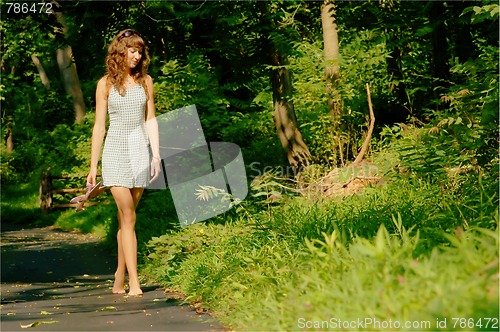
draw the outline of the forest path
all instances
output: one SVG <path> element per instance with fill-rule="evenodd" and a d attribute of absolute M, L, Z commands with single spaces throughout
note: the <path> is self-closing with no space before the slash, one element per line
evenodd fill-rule
<path fill-rule="evenodd" d="M 1 241 L 1 331 L 25 331 L 30 328 L 42 331 L 223 331 L 224 327 L 208 314 L 198 314 L 188 306 L 180 305 L 175 294 L 166 292 L 162 289 L 155 286 L 143 285 L 144 296 L 132 297 L 112 294 L 111 290 L 116 257 L 112 256 L 99 239 L 89 235 L 66 232 L 49 228 L 20 229 L 15 226 L 2 224 Z"/>

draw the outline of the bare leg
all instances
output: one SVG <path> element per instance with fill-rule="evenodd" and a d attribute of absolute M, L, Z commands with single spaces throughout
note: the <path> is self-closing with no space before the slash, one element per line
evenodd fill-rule
<path fill-rule="evenodd" d="M 121 238 L 121 228 L 120 213 L 117 214 L 118 224 L 117 238 L 118 250 L 118 261 L 117 268 L 115 274 L 115 278 L 114 285 L 112 291 L 115 294 L 125 294 L 125 279 L 126 267 Z"/>
<path fill-rule="evenodd" d="M 135 188 L 131 189 L 122 187 L 112 187 L 111 190 L 118 208 L 118 215 L 119 229 L 117 234 L 118 248 L 118 263 L 117 270 L 115 274 L 115 283 L 113 289 L 113 293 L 124 293 L 125 269 L 128 273 L 129 279 L 129 295 L 138 295 L 142 294 L 137 271 L 137 241 L 135 231 L 135 227 L 136 217 L 135 210 L 143 192 L 143 188 Z"/>

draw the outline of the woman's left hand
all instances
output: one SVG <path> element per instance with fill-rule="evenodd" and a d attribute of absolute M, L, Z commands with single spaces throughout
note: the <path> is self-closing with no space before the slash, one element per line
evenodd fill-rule
<path fill-rule="evenodd" d="M 161 160 L 160 158 L 154 157 L 153 157 L 150 168 L 151 170 L 150 172 L 151 178 L 150 182 L 153 183 L 159 176 L 161 172 L 161 163 L 160 165 Z"/>

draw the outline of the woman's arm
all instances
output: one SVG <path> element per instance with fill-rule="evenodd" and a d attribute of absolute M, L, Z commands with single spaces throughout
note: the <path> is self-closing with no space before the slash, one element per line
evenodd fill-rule
<path fill-rule="evenodd" d="M 105 76 L 98 81 L 96 92 L 96 112 L 95 121 L 92 134 L 91 161 L 90 168 L 90 172 L 87 177 L 87 183 L 94 185 L 96 184 L 97 170 L 102 146 L 106 130 L 105 126 L 107 110 L 107 81 Z"/>
<path fill-rule="evenodd" d="M 146 80 L 146 84 L 148 91 L 148 97 L 146 111 L 146 129 L 149 140 L 153 158 L 151 164 L 151 182 L 155 181 L 159 175 L 161 171 L 160 164 L 161 159 L 160 155 L 159 142 L 159 134 L 158 125 L 155 113 L 154 96 L 154 91 L 153 82 L 152 78 L 148 75 Z"/>

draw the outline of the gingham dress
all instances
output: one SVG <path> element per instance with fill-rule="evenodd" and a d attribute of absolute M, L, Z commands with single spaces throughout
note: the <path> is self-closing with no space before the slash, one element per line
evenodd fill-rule
<path fill-rule="evenodd" d="M 116 89 L 112 86 L 108 99 L 108 111 L 110 122 L 104 146 L 102 158 L 102 180 L 104 186 L 119 186 L 131 188 L 140 187 L 147 187 L 149 183 L 150 173 L 150 159 L 149 146 L 145 123 L 145 114 L 147 97 L 143 87 L 140 85 L 135 85 L 128 88 L 124 96 L 121 96 Z"/>

